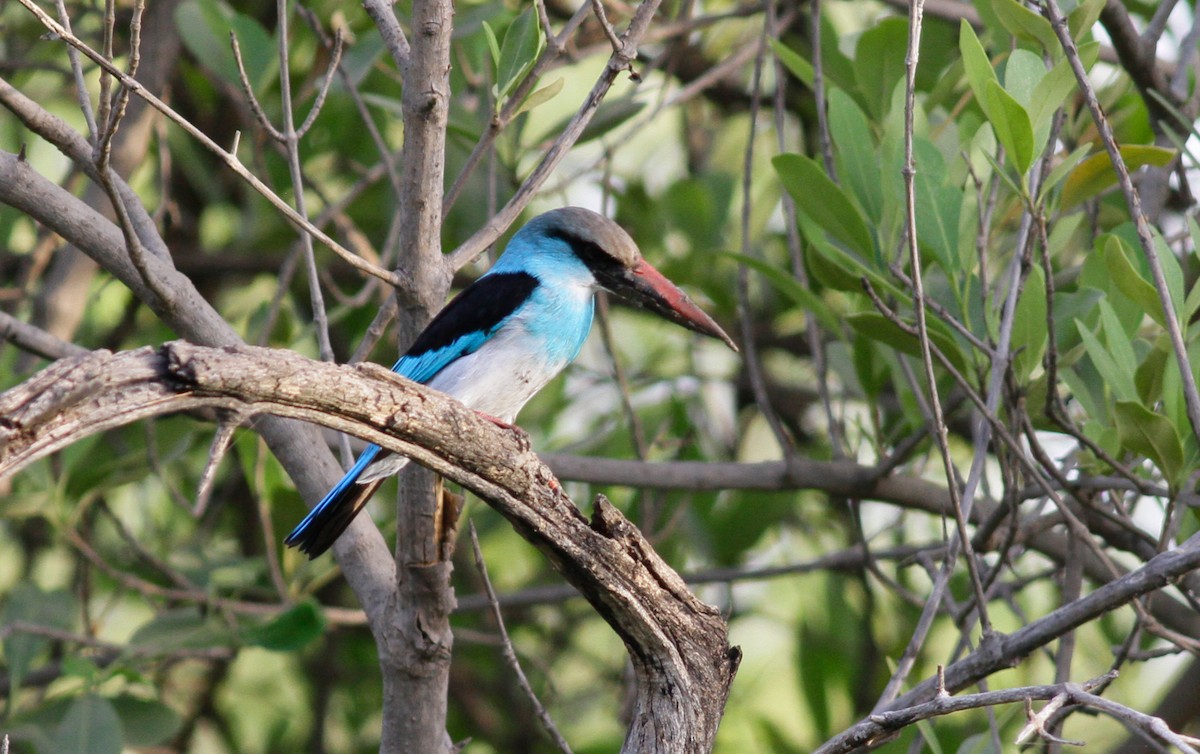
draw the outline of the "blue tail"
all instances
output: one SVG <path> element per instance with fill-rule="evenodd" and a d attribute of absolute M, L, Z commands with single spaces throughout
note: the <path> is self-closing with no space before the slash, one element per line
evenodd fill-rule
<path fill-rule="evenodd" d="M 359 485 L 358 480 L 367 466 L 376 460 L 381 450 L 380 446 L 371 443 L 362 453 L 355 464 L 285 539 L 285 545 L 297 547 L 312 558 L 316 558 L 327 550 L 350 524 L 381 483 L 382 479 Z"/>

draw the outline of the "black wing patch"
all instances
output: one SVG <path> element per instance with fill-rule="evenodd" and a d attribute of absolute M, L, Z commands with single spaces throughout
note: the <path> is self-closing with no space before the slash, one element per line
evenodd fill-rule
<path fill-rule="evenodd" d="M 404 356 L 417 357 L 446 348 L 465 338 L 472 341 L 481 334 L 490 334 L 519 307 L 526 302 L 539 283 L 536 277 L 526 272 L 486 274 L 463 290 L 442 309 L 422 332 Z"/>

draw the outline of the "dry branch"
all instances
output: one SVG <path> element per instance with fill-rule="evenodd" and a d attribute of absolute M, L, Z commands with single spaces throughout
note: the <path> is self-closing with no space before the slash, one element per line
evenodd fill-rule
<path fill-rule="evenodd" d="M 553 562 L 626 642 L 637 679 L 637 698 L 623 752 L 709 752 L 742 653 L 728 645 L 726 624 L 716 609 L 697 600 L 676 573 L 653 550 L 638 530 L 602 497 L 588 522 L 521 435 L 500 429 L 451 399 L 369 363 L 350 368 L 315 362 L 290 352 L 242 346 L 214 349 L 178 342 L 116 354 L 102 351 L 58 362 L 0 397 L 0 479 L 94 432 L 159 415 L 210 407 L 298 419 L 349 432 L 405 455 L 480 495 Z"/>

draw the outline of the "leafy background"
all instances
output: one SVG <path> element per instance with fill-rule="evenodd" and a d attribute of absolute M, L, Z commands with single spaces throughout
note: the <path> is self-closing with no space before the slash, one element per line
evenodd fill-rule
<path fill-rule="evenodd" d="M 798 456 L 870 465 L 887 460 L 894 476 L 946 484 L 928 425 L 917 339 L 906 332 L 915 303 L 904 239 L 903 94 L 908 23 L 901 10 L 863 0 L 825 0 L 815 38 L 811 4 L 666 3 L 637 65 L 640 84 L 623 77 L 528 213 L 570 202 L 609 209 L 667 276 L 682 282 L 745 344 L 745 359 L 639 313 L 612 306 L 578 362 L 521 414 L 537 448 L 555 453 L 657 461 L 763 461 Z M 1038 530 L 1062 535 L 1070 552 L 1101 551 L 1127 569 L 1195 534 L 1197 448 L 1156 289 L 1108 157 L 1050 23 L 1016 0 L 981 0 L 926 15 L 916 79 L 915 198 L 932 342 L 945 358 L 935 376 L 947 408 L 951 456 L 964 478 L 974 458 L 971 391 L 986 392 L 1005 301 L 1013 269 L 1020 283 L 998 421 L 1025 443 L 1044 443 L 1043 471 L 1099 481 L 1069 499 L 1091 538 L 1071 534 L 1007 441 L 988 444 L 980 497 L 999 512 L 978 546 L 995 629 L 1008 632 L 1069 603 L 1100 580 L 1030 540 Z M 256 434 L 240 431 L 203 515 L 192 513 L 214 426 L 204 417 L 179 416 L 101 433 L 7 480 L 0 506 L 1 729 L 17 752 L 376 750 L 381 702 L 375 646 L 331 557 L 311 562 L 279 545 L 306 507 Z M 697 492 L 563 481 L 576 501 L 603 491 L 647 533 L 663 555 L 729 616 L 732 642 L 746 651 L 716 744 L 720 752 L 810 751 L 870 712 L 913 632 L 953 526 L 916 499 L 849 499 L 821 478 Z M 121 169 L 159 223 L 175 261 L 245 339 L 320 357 L 309 291 L 299 271 L 295 230 L 179 128 L 157 122 L 132 144 Z M 402 143 L 398 79 L 373 24 L 355 5 L 307 2 L 321 35 L 291 8 L 288 82 L 302 113 L 313 104 L 332 57 L 321 36 L 338 27 L 347 41 L 341 72 L 300 147 L 308 205 L 346 245 L 386 265 L 392 258 L 394 192 L 363 113 L 390 152 Z M 492 510 L 471 500 L 463 515 L 476 525 L 517 653 L 538 693 L 577 753 L 616 750 L 628 678 L 619 639 Z M 288 164 L 249 109 L 227 38 L 235 33 L 254 92 L 271 121 L 280 119 L 279 19 L 272 3 L 187 0 L 149 8 L 167 17 L 141 65 L 165 75 L 170 104 L 219 144 L 236 144 L 243 163 L 290 200 Z M 1198 308 L 1191 78 L 1176 93 L 1149 91 L 1131 59 L 1115 57 L 1100 0 L 1063 5 L 1126 162 L 1140 173 L 1174 308 L 1194 349 Z M 1191 699 L 1170 723 L 1196 727 L 1195 598 L 1176 593 L 1165 613 L 1116 609 L 989 680 L 990 688 L 1086 679 L 1120 667 L 1105 696 L 1146 712 L 1179 694 Z M 78 269 L 56 238 L 14 209 L 0 206 L 0 309 L 85 348 L 133 349 L 175 337 L 126 289 L 103 272 Z M 449 734 L 473 752 L 553 751 L 504 662 L 469 547 L 459 547 Z M 444 218 L 444 247 L 463 242 L 515 190 L 576 108 L 612 50 L 590 19 L 571 40 L 570 54 L 537 82 Z M 531 6 L 489 1 L 457 4 L 447 176 L 454 176 L 546 44 Z M 83 132 L 65 52 L 17 2 L 1 4 L 3 80 Z M 340 361 L 353 355 L 389 292 L 317 247 L 332 349 Z M 1025 715 L 1015 706 L 953 715 L 907 728 L 887 751 L 1009 750 Z M 913 683 L 971 649 L 979 636 L 966 572 L 957 566 L 946 606 L 914 660 Z M 65 157 L 6 115 L 0 117 L 0 146 L 81 195 L 89 189 Z M 1139 751 L 1114 720 L 1076 712 L 1060 731 L 1109 751 Z M 1158 49 L 1186 69 L 1196 54 L 1183 45 L 1195 10 L 1178 3 Z M 46 362 L 10 346 L 0 351 L 0 387 L 13 387 Z M 104 14 L 91 4 L 67 6 L 77 36 L 97 41 Z M 391 532 L 395 495 L 390 484 L 369 510 L 384 531 Z M 1129 0 L 1122 7 L 1143 30 L 1161 6 Z M 130 6 L 117 4 L 118 63 L 124 65 Z M 827 101 L 827 148 L 812 91 L 819 79 Z M 368 358 L 391 364 L 397 345 L 383 337 Z M 487 258 L 460 271 L 460 284 L 484 270 Z M 556 27 L 576 9 L 550 3 Z M 93 98 L 99 71 L 84 66 Z"/>

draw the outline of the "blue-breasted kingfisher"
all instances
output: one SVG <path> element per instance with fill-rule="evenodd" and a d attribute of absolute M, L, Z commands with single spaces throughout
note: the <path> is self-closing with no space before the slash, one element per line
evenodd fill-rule
<path fill-rule="evenodd" d="M 592 326 L 595 293 L 602 289 L 691 330 L 720 339 L 737 351 L 731 338 L 681 290 L 643 259 L 635 242 L 617 223 L 598 213 L 578 207 L 564 207 L 537 216 L 516 233 L 491 269 L 451 300 L 427 326 L 391 369 L 401 376 L 444 392 L 500 424 L 509 426 L 525 403 L 577 357 Z M 371 444 L 362 453 L 355 464 L 284 541 L 315 558 L 327 550 L 349 525 L 384 479 L 402 469 L 409 460 Z"/>

